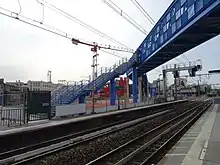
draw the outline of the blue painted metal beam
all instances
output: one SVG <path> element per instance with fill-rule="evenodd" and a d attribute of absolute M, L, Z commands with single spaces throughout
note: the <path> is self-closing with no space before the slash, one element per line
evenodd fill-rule
<path fill-rule="evenodd" d="M 135 86 L 133 87 L 137 88 L 136 83 L 138 77 L 164 63 L 193 48 L 199 45 L 220 34 L 220 0 L 174 0 L 170 6 L 159 20 L 155 26 L 141 44 L 138 48 L 135 53 L 129 61 L 125 64 L 123 64 L 113 69 L 111 68 L 109 73 L 103 74 L 96 79 L 96 89 L 101 89 L 110 79 L 113 83 L 113 77 L 116 77 L 126 72 L 128 75 L 130 71 L 129 78 L 133 77 Z M 86 90 L 90 87 L 84 87 L 73 94 L 68 91 L 60 92 L 59 103 L 64 101 L 66 105 L 67 103 L 71 103 L 76 99 L 85 94 Z M 112 91 L 112 96 L 111 101 L 114 105 L 114 91 Z M 138 97 L 133 97 L 135 103 Z M 136 96 L 137 90 L 133 89 Z M 132 72 L 135 74 L 132 77 Z M 136 67 L 134 71 L 134 66 Z"/>
<path fill-rule="evenodd" d="M 85 103 L 85 95 L 83 95 L 79 97 L 79 104 L 81 104 Z"/>
<path fill-rule="evenodd" d="M 137 103 L 137 96 L 138 98 L 137 93 L 137 88 L 138 82 L 137 71 L 136 67 L 133 67 L 132 72 L 132 80 L 133 82 L 132 87 L 133 99 L 133 103 Z"/>
<path fill-rule="evenodd" d="M 155 26 L 141 44 L 138 48 L 136 52 L 138 55 L 140 60 L 140 64 L 137 68 L 138 72 L 138 77 L 145 73 L 164 63 L 193 48 L 220 34 L 220 17 L 219 19 L 220 11 L 220 0 L 174 0 L 173 2 L 159 20 Z M 158 65 L 153 65 L 147 69 L 146 68 L 152 60 Z M 166 54 L 172 55 L 169 58 L 163 59 Z M 131 70 L 128 74 L 132 74 Z"/>
<path fill-rule="evenodd" d="M 110 105 L 115 105 L 116 97 L 116 92 L 115 83 L 115 79 L 114 78 L 110 80 Z"/>

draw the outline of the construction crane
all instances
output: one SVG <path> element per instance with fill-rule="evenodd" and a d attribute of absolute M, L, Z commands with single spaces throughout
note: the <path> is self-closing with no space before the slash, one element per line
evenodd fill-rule
<path fill-rule="evenodd" d="M 78 39 L 72 38 L 72 43 L 76 45 L 81 44 L 86 45 L 92 47 L 91 50 L 93 52 L 97 52 L 97 50 L 104 49 L 106 49 L 116 51 L 131 53 L 133 53 L 135 52 L 131 49 L 126 48 L 122 47 L 121 48 L 117 48 L 114 46 L 108 45 L 104 45 L 106 46 L 99 45 L 95 42 L 92 43 L 81 41 Z"/>
<path fill-rule="evenodd" d="M 93 59 L 93 65 L 92 63 L 93 71 L 93 80 L 95 80 L 96 76 L 95 77 L 95 73 L 97 73 L 97 66 L 98 66 L 97 62 L 98 50 L 103 49 L 117 51 L 131 53 L 133 54 L 135 52 L 131 49 L 122 47 L 120 49 L 119 47 L 117 48 L 114 46 L 108 45 L 102 46 L 104 45 L 99 45 L 95 42 L 91 43 L 91 42 L 80 41 L 79 39 L 72 38 L 72 43 L 76 45 L 80 44 L 84 45 L 89 46 L 91 47 L 91 51 L 94 52 Z"/>
<path fill-rule="evenodd" d="M 131 53 L 133 54 L 133 50 L 131 49 L 120 47 L 122 48 L 117 48 L 113 46 L 109 45 L 104 46 L 100 45 L 98 45 L 98 44 L 94 42 L 92 43 L 81 41 L 78 39 L 72 38 L 72 43 L 76 45 L 80 44 L 85 45 L 91 47 L 91 51 L 94 53 L 93 58 L 92 66 L 93 70 L 92 79 L 93 83 L 92 92 L 92 102 L 93 104 L 92 113 L 95 113 L 94 109 L 94 105 L 95 99 L 94 101 L 95 89 L 95 80 L 97 77 L 97 70 L 98 70 L 97 68 L 98 64 L 97 60 L 98 54 L 98 50 L 103 49 L 111 50 L 116 51 Z"/>
<path fill-rule="evenodd" d="M 94 76 L 97 71 L 97 58 L 98 54 L 97 51 L 101 49 L 105 49 L 110 50 L 123 52 L 132 53 L 133 55 L 134 51 L 132 49 L 124 48 L 125 47 L 118 48 L 120 47 L 116 48 L 115 46 L 108 45 L 102 46 L 104 45 L 99 45 L 95 42 L 91 43 L 89 42 L 81 41 L 78 39 L 72 38 L 72 43 L 76 45 L 80 44 L 84 45 L 89 46 L 91 47 L 91 51 L 94 52 L 93 59 L 93 65 L 92 63 L 93 70 L 93 74 Z M 93 80 L 96 78 L 95 76 Z"/>

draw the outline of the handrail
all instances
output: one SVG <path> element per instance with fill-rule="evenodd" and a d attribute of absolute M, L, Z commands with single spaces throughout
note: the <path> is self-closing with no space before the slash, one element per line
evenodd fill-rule
<path fill-rule="evenodd" d="M 125 73 L 127 69 L 131 67 L 135 61 L 136 56 L 132 56 L 129 60 L 126 58 L 120 60 L 109 68 L 105 67 L 103 67 L 99 68 L 97 72 L 95 74 L 94 78 L 96 79 L 92 80 L 93 76 L 93 74 L 84 79 L 80 81 L 74 83 L 74 85 L 61 85 L 57 88 L 51 92 L 52 96 L 52 101 L 60 100 L 62 98 L 69 100 L 68 98 L 70 98 L 74 100 L 75 96 L 80 95 L 80 92 L 85 91 L 83 90 L 89 89 L 90 85 L 92 85 L 93 81 L 95 83 L 95 87 L 97 88 L 107 81 L 114 77 L 115 75 L 116 74 Z"/>

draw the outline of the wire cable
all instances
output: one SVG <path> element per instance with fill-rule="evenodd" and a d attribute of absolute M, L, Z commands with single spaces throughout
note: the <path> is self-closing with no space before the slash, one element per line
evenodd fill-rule
<path fill-rule="evenodd" d="M 42 7 L 42 18 L 41 23 L 45 22 L 44 21 L 44 4 L 40 2 L 38 1 L 40 0 L 36 0 L 37 4 L 38 2 Z"/>
<path fill-rule="evenodd" d="M 11 14 L 6 14 L 2 12 L 0 12 L 0 14 L 14 19 L 27 24 L 38 28 L 62 37 L 72 40 L 74 38 L 73 35 L 72 35 L 68 33 L 58 29 L 45 24 L 41 22 L 30 18 L 22 15 L 18 15 L 18 13 L 11 11 L 2 7 L 0 7 L 0 9 L 6 12 L 7 12 Z M 122 49 L 113 48 L 116 46 L 107 45 L 109 47 L 99 46 L 100 45 L 93 42 L 89 42 L 84 40 L 81 40 L 81 42 L 84 42 L 91 45 L 98 45 L 99 48 L 112 50 L 125 52 L 129 53 L 133 53 L 133 52 Z M 22 18 L 24 19 L 21 19 Z M 34 23 L 31 23 L 32 22 Z M 37 25 L 38 24 L 40 25 Z"/>
<path fill-rule="evenodd" d="M 114 43 L 122 46 L 127 48 L 128 49 L 133 50 L 126 45 L 109 36 L 103 32 L 99 30 L 84 22 L 68 13 L 52 4 L 53 3 L 50 3 L 45 0 L 41 0 L 41 1 L 44 5 L 44 6 L 53 11 L 73 21 L 79 24 L 85 28 L 91 31 L 100 36 L 105 38 Z"/>
<path fill-rule="evenodd" d="M 182 62 L 176 58 L 178 57 L 175 57 L 175 60 L 180 63 Z"/>
<path fill-rule="evenodd" d="M 106 50 L 101 50 L 101 51 L 114 56 L 122 59 L 125 59 L 127 57 L 120 56 L 114 53 L 115 52 L 104 51 Z"/>
<path fill-rule="evenodd" d="M 20 0 L 17 0 L 19 6 L 19 10 L 18 15 L 21 14 L 22 10 L 22 6 L 21 5 Z"/>
<path fill-rule="evenodd" d="M 137 0 L 131 0 L 131 1 L 135 6 L 143 15 L 152 25 L 155 25 L 155 21 L 154 20 L 148 13 L 140 4 Z"/>
<path fill-rule="evenodd" d="M 188 58 L 187 59 L 186 55 L 183 54 L 183 57 L 189 62 L 190 62 Z"/>
<path fill-rule="evenodd" d="M 146 35 L 147 33 L 147 31 L 142 27 L 126 13 L 119 7 L 113 2 L 111 0 L 105 1 L 107 0 L 102 0 L 102 2 L 103 2 L 110 8 L 115 12 L 122 17 L 128 22 L 132 25 L 138 30 L 144 34 Z"/>
<path fill-rule="evenodd" d="M 61 31 L 59 30 L 51 27 L 49 28 L 53 28 L 51 29 L 46 29 L 50 26 L 44 24 L 45 27 L 39 26 L 35 24 L 29 22 L 25 20 L 20 19 L 19 17 L 25 17 L 20 15 L 19 16 L 18 18 L 18 13 L 14 12 L 11 12 L 11 15 L 3 13 L 4 12 L 0 12 L 0 14 L 6 16 L 10 18 L 12 18 L 19 21 L 24 23 L 38 28 L 54 34 L 68 39 L 70 39 L 72 38 L 68 36 L 67 33 L 63 32 L 63 35 L 61 32 L 63 31 Z M 38 21 L 30 19 L 31 18 L 26 17 L 26 19 L 31 20 L 36 23 L 38 22 L 39 23 Z M 1 6 L 0 9 L 3 9 Z M 47 28 L 45 28 L 46 26 Z"/>

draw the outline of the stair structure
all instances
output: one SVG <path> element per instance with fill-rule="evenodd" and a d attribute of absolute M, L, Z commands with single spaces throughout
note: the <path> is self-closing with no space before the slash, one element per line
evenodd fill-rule
<path fill-rule="evenodd" d="M 71 86 L 62 85 L 53 91 L 52 92 L 52 104 L 58 105 L 61 104 L 70 104 L 79 98 L 88 95 L 95 85 L 95 90 L 101 89 L 108 81 L 125 73 L 125 71 L 127 75 L 133 82 L 132 90 L 133 98 L 133 103 L 137 103 L 137 79 L 146 73 L 176 57 L 194 48 L 220 34 L 220 21 L 219 17 L 220 13 L 220 0 L 174 0 L 142 42 L 129 61 L 122 61 L 108 69 L 101 68 L 96 74 L 91 76 L 89 80 L 85 81 L 81 81 Z M 91 77 L 95 77 L 95 79 L 91 81 Z M 146 80 L 144 77 L 145 84 L 147 84 Z M 80 42 L 76 40 L 76 44 Z M 194 73 L 194 69 L 192 73 Z"/>
<path fill-rule="evenodd" d="M 125 59 L 120 60 L 117 64 L 115 64 L 111 67 L 110 68 L 102 67 L 93 75 L 89 76 L 87 80 L 82 80 L 71 85 L 61 85 L 55 89 L 51 92 L 51 101 L 53 105 L 71 104 L 78 99 L 83 96 L 83 97 L 88 96 L 90 92 L 94 90 L 97 91 L 101 89 L 106 83 L 112 79 L 120 76 L 126 73 L 126 71 L 136 64 L 137 60 L 135 53 L 129 60 Z M 91 79 L 94 75 L 95 79 L 91 81 Z"/>

